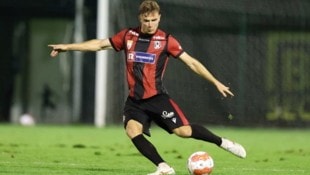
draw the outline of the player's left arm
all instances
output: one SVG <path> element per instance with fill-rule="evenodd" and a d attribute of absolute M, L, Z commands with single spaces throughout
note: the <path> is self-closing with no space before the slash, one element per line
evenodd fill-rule
<path fill-rule="evenodd" d="M 209 70 L 200 62 L 196 59 L 191 56 L 185 52 L 183 52 L 179 57 L 190 69 L 200 76 L 214 84 L 220 93 L 225 97 L 228 95 L 234 96 L 234 95 L 229 89 L 229 87 L 228 87 L 223 84 L 213 76 Z"/>
<path fill-rule="evenodd" d="M 50 52 L 51 57 L 56 57 L 60 52 L 73 51 L 98 51 L 103 50 L 112 49 L 112 46 L 109 40 L 110 39 L 94 39 L 90 40 L 78 43 L 62 44 L 49 44 L 48 47 L 52 48 L 51 54 Z"/>

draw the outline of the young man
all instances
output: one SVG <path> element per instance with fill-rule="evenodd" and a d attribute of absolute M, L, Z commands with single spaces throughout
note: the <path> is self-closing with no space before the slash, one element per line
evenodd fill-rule
<path fill-rule="evenodd" d="M 110 49 L 117 51 L 124 50 L 126 57 L 127 79 L 129 90 L 129 95 L 125 104 L 124 111 L 124 126 L 127 134 L 137 149 L 148 159 L 157 166 L 157 171 L 148 175 L 162 175 L 166 174 L 170 175 L 175 174 L 174 169 L 167 164 L 159 154 L 153 144 L 146 139 L 143 134 L 150 135 L 149 130 L 152 121 L 168 132 L 184 138 L 193 138 L 213 143 L 239 157 L 246 158 L 246 151 L 242 146 L 227 139 L 222 138 L 214 134 L 207 129 L 200 125 L 189 123 L 186 117 L 176 103 L 171 99 L 163 85 L 162 79 L 167 63 L 169 56 L 179 59 L 187 65 L 193 71 L 216 86 L 218 90 L 224 97 L 233 96 L 233 93 L 224 85 L 219 81 L 197 60 L 184 51 L 178 41 L 172 36 L 159 29 L 158 29 L 161 17 L 160 8 L 156 1 L 150 0 L 145 0 L 140 4 L 139 13 L 140 26 L 132 29 L 125 29 L 108 39 L 96 39 L 87 41 L 80 43 L 48 45 L 52 48 L 51 56 L 54 57 L 60 52 L 75 50 L 76 51 L 96 51 Z"/>

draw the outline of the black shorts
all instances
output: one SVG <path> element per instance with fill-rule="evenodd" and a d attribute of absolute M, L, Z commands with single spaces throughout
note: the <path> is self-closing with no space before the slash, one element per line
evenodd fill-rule
<path fill-rule="evenodd" d="M 145 135 L 151 136 L 149 131 L 152 120 L 159 126 L 167 131 L 167 132 L 172 133 L 173 129 L 177 128 L 181 126 L 190 125 L 186 117 L 176 103 L 166 94 L 160 94 L 162 95 L 157 95 L 148 99 L 138 100 L 128 97 L 124 109 L 124 126 L 126 127 L 128 121 L 132 119 L 139 122 L 143 125 L 143 131 Z"/>

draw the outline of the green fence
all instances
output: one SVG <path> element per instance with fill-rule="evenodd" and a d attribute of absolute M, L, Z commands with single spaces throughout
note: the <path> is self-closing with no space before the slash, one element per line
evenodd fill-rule
<path fill-rule="evenodd" d="M 163 1 L 159 1 L 162 8 L 161 28 L 176 36 L 182 44 L 185 50 L 205 64 L 222 82 L 230 86 L 235 95 L 233 99 L 222 99 L 219 93 L 207 82 L 192 73 L 177 61 L 171 60 L 166 73 L 165 83 L 171 96 L 178 102 L 191 121 L 213 124 L 258 125 L 287 126 L 309 126 L 310 122 L 310 13 L 310 2 L 299 0 L 286 0 L 282 1 L 270 0 L 251 1 L 247 0 L 195 0 L 191 1 L 179 0 Z M 116 31 L 126 26 L 137 26 L 137 9 L 139 2 L 120 1 L 117 5 L 124 11 L 118 15 L 114 26 Z"/>

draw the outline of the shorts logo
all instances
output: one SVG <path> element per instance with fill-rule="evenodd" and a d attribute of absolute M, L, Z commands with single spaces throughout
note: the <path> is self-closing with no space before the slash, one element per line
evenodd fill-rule
<path fill-rule="evenodd" d="M 161 116 L 165 119 L 174 117 L 174 112 L 171 112 L 163 111 Z"/>
<path fill-rule="evenodd" d="M 176 119 L 177 121 L 176 117 L 173 116 L 175 116 L 174 112 L 171 112 L 163 111 L 161 117 L 165 119 L 171 119 L 173 123 L 176 123 Z"/>
<path fill-rule="evenodd" d="M 127 57 L 127 61 L 134 62 L 147 63 L 151 64 L 155 63 L 155 60 L 156 56 L 157 55 L 143 52 L 129 52 Z"/>
<path fill-rule="evenodd" d="M 172 118 L 172 120 L 175 124 L 176 122 L 176 118 Z"/>

